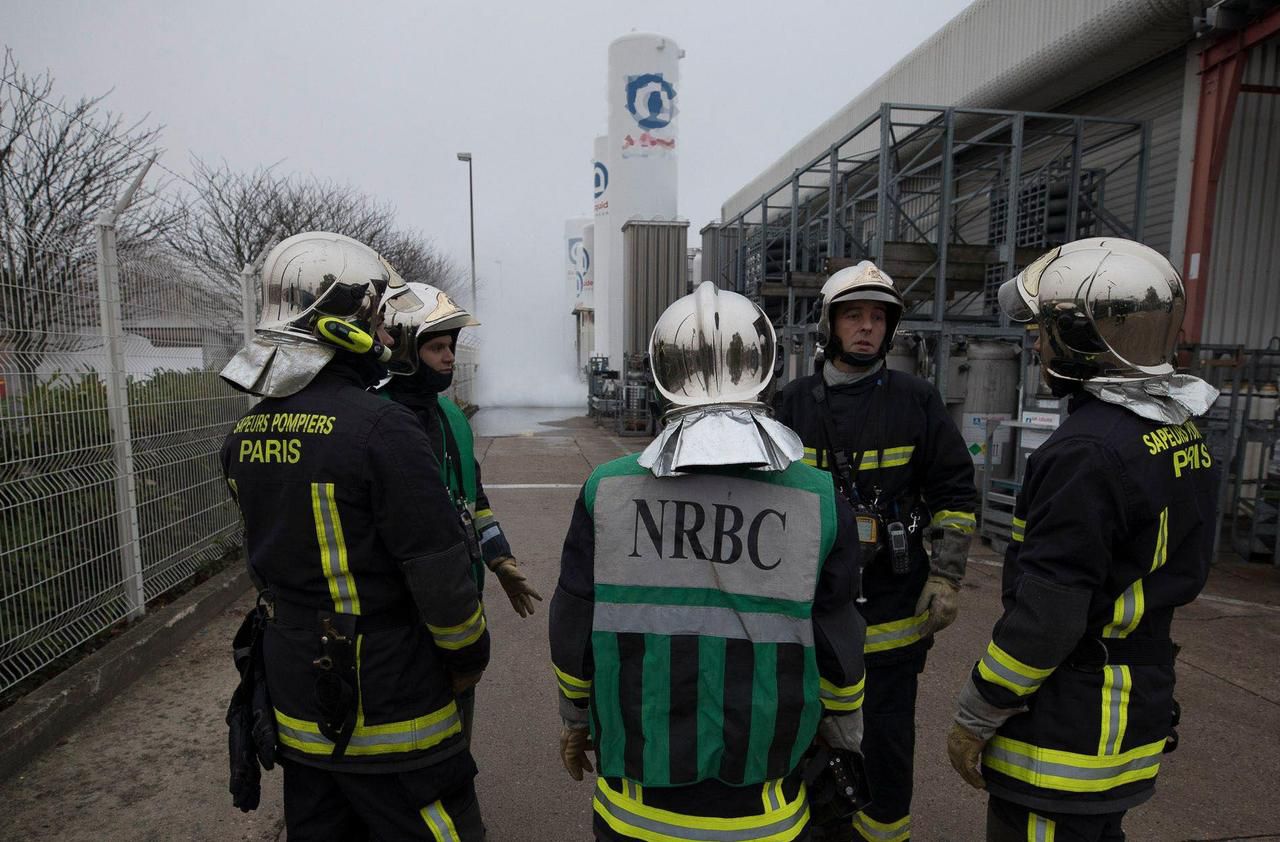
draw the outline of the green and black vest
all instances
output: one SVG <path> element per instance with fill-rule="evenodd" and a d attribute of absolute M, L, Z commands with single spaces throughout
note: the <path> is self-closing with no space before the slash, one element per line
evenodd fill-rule
<path fill-rule="evenodd" d="M 813 738 L 822 711 L 811 614 L 819 573 L 836 537 L 834 488 L 829 474 L 798 463 L 779 473 L 733 468 L 672 479 L 655 479 L 632 455 L 598 467 L 584 488 L 584 501 L 593 520 L 595 536 L 592 647 L 595 669 L 589 702 L 602 776 L 624 777 L 645 786 L 680 786 L 712 778 L 739 786 L 783 777 L 794 769 Z"/>

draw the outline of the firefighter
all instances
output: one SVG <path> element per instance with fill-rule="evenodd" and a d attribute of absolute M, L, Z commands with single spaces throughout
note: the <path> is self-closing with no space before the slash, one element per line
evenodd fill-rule
<path fill-rule="evenodd" d="M 865 548 L 860 609 L 867 623 L 866 654 L 867 671 L 866 734 L 863 744 L 873 803 L 854 817 L 851 830 L 864 840 L 896 842 L 910 838 L 917 687 L 934 634 L 955 620 L 958 593 L 975 524 L 976 496 L 972 459 L 936 388 L 924 379 L 886 368 L 885 359 L 903 311 L 903 300 L 890 278 L 868 260 L 834 273 L 823 286 L 819 330 L 825 358 L 820 372 L 790 382 L 777 396 L 777 418 L 801 435 L 807 462 L 830 471 L 860 517 Z M 823 827 L 826 838 L 850 838 L 849 828 Z"/>
<path fill-rule="evenodd" d="M 255 341 L 222 372 L 233 384 L 266 397 L 235 423 L 220 452 L 225 478 L 243 516 L 248 566 L 273 607 L 262 645 L 281 761 L 287 830 L 290 840 L 383 839 L 484 839 L 473 783 L 476 768 L 463 735 L 456 695 L 478 681 L 489 657 L 489 640 L 464 537 L 424 432 L 411 411 L 365 391 L 382 376 L 384 350 L 371 336 L 381 293 L 404 283 L 374 250 L 341 235 L 312 232 L 289 237 L 270 251 L 262 271 L 264 309 Z"/>
<path fill-rule="evenodd" d="M 1124 840 L 1121 822 L 1126 811 L 1151 797 L 1163 753 L 1175 745 L 1178 707 L 1173 698 L 1175 646 L 1169 638 L 1174 608 L 1194 600 L 1207 579 L 1214 536 L 1216 467 L 1195 417 L 1207 411 L 1217 392 L 1198 378 L 1175 374 L 1171 361 L 1185 306 L 1182 280 L 1168 260 L 1147 246 L 1119 238 L 1093 238 L 1073 242 L 1045 254 L 1000 288 L 999 301 L 1011 319 L 1038 322 L 1042 376 L 1058 396 L 1069 396 L 1069 415 L 1028 461 L 1003 569 L 1003 614 L 959 699 L 959 709 L 947 743 L 952 765 L 969 784 L 988 790 L 988 840 Z"/>
<path fill-rule="evenodd" d="M 660 317 L 650 340 L 650 361 L 657 388 L 672 404 L 663 433 L 643 452 L 600 465 L 587 480 L 577 500 L 563 550 L 559 582 L 550 607 L 550 640 L 563 720 L 561 759 L 575 781 L 594 769 L 588 753 L 598 747 L 593 829 L 597 840 L 806 840 L 810 809 L 800 761 L 816 735 L 844 759 L 860 745 L 863 623 L 853 606 L 857 585 L 856 528 L 829 475 L 801 464 L 802 444 L 755 400 L 771 378 L 776 336 L 766 316 L 748 299 L 706 283 L 671 305 Z"/>
<path fill-rule="evenodd" d="M 412 409 L 428 434 L 445 483 L 465 531 L 472 537 L 473 575 L 482 594 L 485 568 L 494 573 L 516 612 L 524 619 L 534 612 L 533 601 L 542 599 L 520 568 L 485 493 L 479 463 L 475 458 L 472 431 L 464 412 L 444 393 L 452 384 L 456 346 L 461 328 L 480 325 L 468 312 L 458 307 L 446 293 L 428 284 L 412 282 L 388 292 L 382 303 L 381 333 L 393 350 L 388 365 L 389 378 L 378 392 Z M 459 698 L 463 716 L 464 733 L 471 741 L 475 690 L 469 690 Z"/>

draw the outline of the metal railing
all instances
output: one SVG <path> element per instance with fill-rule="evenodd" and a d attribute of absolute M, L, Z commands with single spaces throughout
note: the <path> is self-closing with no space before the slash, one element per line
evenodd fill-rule
<path fill-rule="evenodd" d="M 0 228 L 0 529 L 0 693 L 7 690 L 119 622 L 143 615 L 147 602 L 171 590 L 239 543 L 241 521 L 222 480 L 217 451 L 231 423 L 250 406 L 250 398 L 231 389 L 217 375 L 244 336 L 240 293 L 233 281 L 222 289 L 203 274 L 157 252 L 117 247 L 114 224 L 128 201 L 128 194 L 92 228 L 68 242 L 39 241 L 26 231 Z"/>

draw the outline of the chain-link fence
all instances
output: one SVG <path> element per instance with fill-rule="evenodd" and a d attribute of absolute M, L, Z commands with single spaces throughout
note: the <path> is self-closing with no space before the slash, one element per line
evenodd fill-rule
<path fill-rule="evenodd" d="M 188 580 L 200 568 L 238 543 L 240 522 L 221 478 L 216 452 L 231 422 L 247 409 L 250 399 L 226 386 L 216 374 L 243 340 L 239 286 L 220 291 L 206 276 L 184 269 L 177 261 L 136 249 L 117 249 L 113 227 L 102 223 L 72 241 L 37 241 L 26 231 L 0 226 L 3 262 L 0 266 L 0 548 L 0 693 L 117 623 L 145 612 L 145 603 Z"/>

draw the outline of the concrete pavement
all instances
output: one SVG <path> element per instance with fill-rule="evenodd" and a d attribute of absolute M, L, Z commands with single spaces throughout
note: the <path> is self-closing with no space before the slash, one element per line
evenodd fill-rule
<path fill-rule="evenodd" d="M 264 773 L 263 806 L 255 813 L 239 814 L 226 793 L 225 726 L 221 720 L 234 679 L 228 643 L 251 598 L 246 594 L 155 669 L 0 787 L 0 839 L 271 840 L 283 838 L 279 772 Z M 1280 773 L 1280 684 L 1276 656 L 1280 642 L 1280 570 L 1233 561 L 1218 564 L 1204 598 L 1180 612 L 1174 636 L 1184 647 L 1179 660 L 1179 698 L 1184 708 L 1180 750 L 1166 759 L 1155 799 L 1131 813 L 1126 828 L 1133 841 L 1280 839 L 1280 800 L 1274 796 Z M 555 684 L 550 674 L 544 601 L 533 617 L 522 621 L 492 584 L 487 599 L 494 644 L 493 662 L 478 690 L 475 751 L 481 771 L 478 786 L 491 840 L 543 842 L 589 839 L 591 784 L 573 782 L 559 765 Z M 644 440 L 615 438 L 580 418 L 538 425 L 536 435 L 522 434 L 519 418 L 481 413 L 475 420 L 486 488 L 520 561 L 547 601 L 553 592 L 561 543 L 578 490 L 593 466 L 641 447 Z M 944 739 L 955 697 L 999 613 L 999 559 L 981 547 L 975 549 L 957 623 L 940 635 L 921 683 L 914 813 L 916 840 L 981 840 L 986 796 L 967 788 L 945 762 Z"/>

